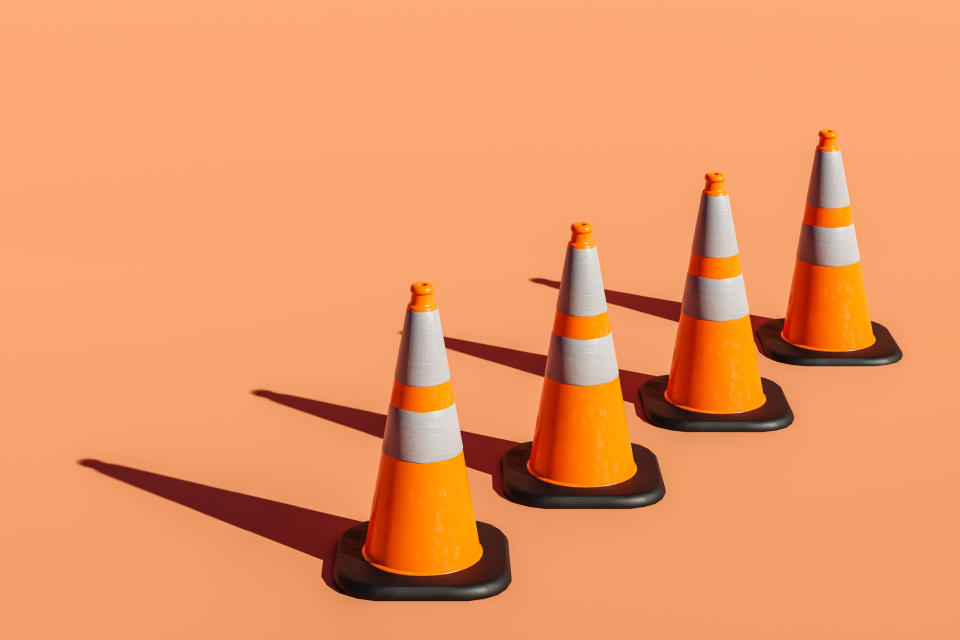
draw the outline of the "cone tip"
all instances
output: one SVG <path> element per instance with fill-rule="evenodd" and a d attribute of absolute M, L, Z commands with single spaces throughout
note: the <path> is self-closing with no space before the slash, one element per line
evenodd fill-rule
<path fill-rule="evenodd" d="M 414 311 L 424 312 L 436 310 L 438 306 L 434 298 L 435 288 L 433 284 L 423 281 L 412 283 L 410 288 L 411 294 L 411 300 L 409 304 L 409 308 Z"/>
<path fill-rule="evenodd" d="M 838 151 L 839 147 L 837 141 L 837 131 L 828 129 L 819 131 L 819 140 L 818 149 L 824 151 Z"/>
<path fill-rule="evenodd" d="M 592 248 L 596 246 L 592 233 L 593 229 L 591 224 L 586 222 L 576 222 L 571 225 L 572 236 L 569 245 L 574 248 L 581 249 Z"/>
<path fill-rule="evenodd" d="M 728 192 L 725 187 L 725 177 L 723 173 L 717 172 L 709 172 L 705 174 L 706 183 L 703 194 L 711 196 L 719 196 L 728 195 Z"/>

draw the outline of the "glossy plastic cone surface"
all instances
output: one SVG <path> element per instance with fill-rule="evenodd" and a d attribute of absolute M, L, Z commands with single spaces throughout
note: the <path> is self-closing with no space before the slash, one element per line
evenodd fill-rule
<path fill-rule="evenodd" d="M 706 187 L 703 191 L 683 298 L 672 364 L 665 394 L 666 399 L 677 407 L 698 413 L 729 414 L 750 411 L 763 405 L 766 399 L 762 387 L 730 205 L 722 173 L 708 173 Z"/>
<path fill-rule="evenodd" d="M 820 132 L 820 143 L 817 148 L 808 191 L 806 206 L 782 337 L 791 344 L 810 350 L 840 352 L 864 349 L 874 344 L 876 339 L 872 329 L 862 274 L 858 245 L 852 219 L 843 163 L 835 131 L 825 130 Z"/>
<path fill-rule="evenodd" d="M 383 449 L 370 520 L 362 556 L 375 567 L 392 573 L 415 576 L 434 576 L 460 571 L 475 564 L 483 554 L 475 521 L 439 315 L 433 295 L 434 289 L 429 283 L 417 283 L 412 286 L 413 297 L 407 311 L 384 438 Z"/>
<path fill-rule="evenodd" d="M 621 483 L 631 478 L 637 470 L 629 434 L 596 246 L 593 239 L 591 226 L 585 222 L 572 225 L 573 235 L 567 250 L 532 449 L 527 467 L 532 475 L 546 482 L 569 487 L 599 487 Z"/>

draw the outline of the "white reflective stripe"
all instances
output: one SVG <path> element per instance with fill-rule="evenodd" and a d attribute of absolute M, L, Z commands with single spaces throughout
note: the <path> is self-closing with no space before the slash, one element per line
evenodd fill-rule
<path fill-rule="evenodd" d="M 413 463 L 427 463 L 444 461 L 454 457 L 462 451 L 462 441 L 455 404 L 445 409 L 422 413 L 403 410 L 390 406 L 388 412 L 382 452 L 395 459 Z"/>
<path fill-rule="evenodd" d="M 552 334 L 548 355 L 546 370 L 546 376 L 557 382 L 579 386 L 588 386 L 606 383 L 617 378 L 619 374 L 615 350 L 611 333 L 603 337 L 589 340 L 580 340 L 563 337 Z"/>
<path fill-rule="evenodd" d="M 850 205 L 841 151 L 822 151 L 817 149 L 810 180 L 807 198 L 807 203 L 815 207 L 832 209 L 845 207 Z"/>
<path fill-rule="evenodd" d="M 732 278 L 720 279 L 713 279 L 694 276 L 688 274 L 682 301 L 682 313 L 691 317 L 714 321 L 727 321 L 742 318 L 748 315 L 749 311 L 742 274 Z"/>
<path fill-rule="evenodd" d="M 416 312 L 408 308 L 395 373 L 395 380 L 409 386 L 425 387 L 440 384 L 451 380 L 438 310 L 426 312 Z"/>
<path fill-rule="evenodd" d="M 719 196 L 711 196 L 703 194 L 701 198 L 693 244 L 693 252 L 697 255 L 709 258 L 727 258 L 738 254 L 738 248 L 729 199 L 729 195 Z"/>
<path fill-rule="evenodd" d="M 861 261 L 855 231 L 853 224 L 843 227 L 829 228 L 803 224 L 801 231 L 797 255 L 798 260 L 812 264 L 833 267 L 850 265 Z"/>
<path fill-rule="evenodd" d="M 587 317 L 607 312 L 607 307 L 598 256 L 597 248 L 579 249 L 568 247 L 564 263 L 557 308 L 561 313 L 572 316 Z"/>

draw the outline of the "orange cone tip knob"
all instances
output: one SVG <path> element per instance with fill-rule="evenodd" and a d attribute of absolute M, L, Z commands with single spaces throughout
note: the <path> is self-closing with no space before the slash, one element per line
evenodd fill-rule
<path fill-rule="evenodd" d="M 597 247 L 592 235 L 592 225 L 586 222 L 576 222 L 571 225 L 572 237 L 569 246 L 578 249 L 584 249 Z"/>
<path fill-rule="evenodd" d="M 410 286 L 411 294 L 411 300 L 408 307 L 413 311 L 422 312 L 432 311 L 438 309 L 434 296 L 435 288 L 433 284 L 426 282 L 416 282 Z"/>
<path fill-rule="evenodd" d="M 833 130 L 821 130 L 819 133 L 819 143 L 817 148 L 822 151 L 838 151 L 839 147 L 837 141 L 837 132 Z"/>
<path fill-rule="evenodd" d="M 719 196 L 728 195 L 728 192 L 725 187 L 725 178 L 724 174 L 717 172 L 709 172 L 705 174 L 706 185 L 703 191 L 703 194 L 711 196 Z"/>

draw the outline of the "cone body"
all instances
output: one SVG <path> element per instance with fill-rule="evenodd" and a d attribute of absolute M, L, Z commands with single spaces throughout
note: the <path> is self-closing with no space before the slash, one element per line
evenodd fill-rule
<path fill-rule="evenodd" d="M 684 291 L 672 364 L 665 395 L 667 400 L 678 407 L 702 413 L 729 414 L 753 410 L 763 405 L 766 399 L 762 390 L 756 353 L 729 199 L 725 189 L 713 194 L 703 193 L 701 200 L 690 263 Z"/>
<path fill-rule="evenodd" d="M 875 342 L 866 299 L 857 240 L 852 220 L 841 152 L 835 144 L 823 145 L 824 139 L 816 151 L 782 337 L 787 342 L 806 349 L 841 352 L 867 348 Z"/>
<path fill-rule="evenodd" d="M 619 374 L 607 310 L 597 251 L 589 231 L 589 225 L 578 223 L 574 228 L 574 238 L 567 250 L 534 438 L 527 468 L 535 476 L 547 482 L 565 486 L 596 487 L 620 483 L 632 477 L 637 469 L 633 456 L 619 378 Z M 587 229 L 578 235 L 577 228 Z"/>
<path fill-rule="evenodd" d="M 478 561 L 483 553 L 479 540 L 467 478 L 458 419 L 454 402 L 439 315 L 430 295 L 428 304 L 417 304 L 416 294 L 407 311 L 387 421 L 377 482 L 363 556 L 371 564 L 387 571 L 409 575 L 440 575 L 465 569 Z"/>

